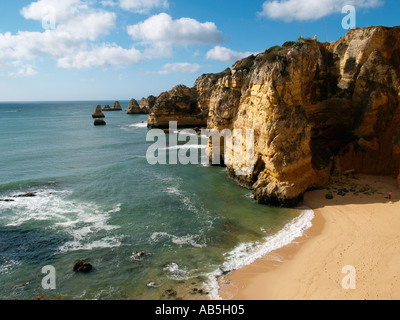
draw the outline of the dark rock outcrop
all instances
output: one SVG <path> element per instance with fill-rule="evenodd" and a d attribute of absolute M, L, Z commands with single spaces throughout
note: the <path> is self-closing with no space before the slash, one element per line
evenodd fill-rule
<path fill-rule="evenodd" d="M 101 110 L 106 112 L 117 111 L 122 111 L 122 108 L 119 101 L 116 101 L 111 109 L 110 105 L 107 105 Z"/>
<path fill-rule="evenodd" d="M 93 267 L 91 264 L 86 262 L 82 260 L 77 260 L 79 261 L 76 261 L 73 267 L 73 271 L 76 272 L 85 273 L 89 273 L 91 270 L 92 272 Z"/>
<path fill-rule="evenodd" d="M 37 195 L 37 193 L 35 192 L 29 192 L 27 193 L 18 195 L 15 197 L 23 198 L 36 197 Z"/>
<path fill-rule="evenodd" d="M 103 119 L 95 119 L 94 124 L 94 126 L 105 126 L 106 124 L 105 120 Z"/>

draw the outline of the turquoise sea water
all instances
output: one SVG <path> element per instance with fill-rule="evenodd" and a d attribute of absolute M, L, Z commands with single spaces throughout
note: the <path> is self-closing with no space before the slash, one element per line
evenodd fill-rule
<path fill-rule="evenodd" d="M 252 198 L 251 191 L 241 188 L 228 178 L 226 169 L 199 165 L 149 165 L 145 158 L 147 149 L 152 143 L 146 142 L 147 128 L 147 115 L 128 115 L 124 112 L 106 112 L 107 127 L 94 127 L 91 116 L 97 104 L 113 104 L 113 100 L 89 102 L 0 103 L 0 199 L 13 199 L 9 202 L 0 201 L 0 299 L 33 299 L 42 293 L 50 297 L 54 295 L 67 299 L 176 299 L 218 298 L 216 277 L 223 272 L 243 266 L 266 252 L 291 240 L 309 225 L 311 217 L 302 210 L 281 209 L 258 205 Z M 56 271 L 56 290 L 42 290 L 42 266 L 53 265 Z M 76 274 L 71 269 L 77 259 L 85 259 L 95 267 L 90 274 Z M 202 296 L 192 294 L 194 287 L 210 294 Z M 36 192 L 36 197 L 16 197 L 27 192 Z M 138 250 L 149 254 L 138 259 L 133 255 Z M 177 293 L 169 297 L 165 292 L 172 289 Z M 127 109 L 128 101 L 121 101 L 122 108 Z"/>

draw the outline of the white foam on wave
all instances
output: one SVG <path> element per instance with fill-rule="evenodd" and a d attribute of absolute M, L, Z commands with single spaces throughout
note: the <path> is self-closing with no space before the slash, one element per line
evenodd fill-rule
<path fill-rule="evenodd" d="M 21 265 L 21 262 L 16 260 L 11 259 L 6 261 L 1 265 L 0 266 L 0 274 L 4 274 L 3 275 L 7 274 L 16 267 Z"/>
<path fill-rule="evenodd" d="M 200 237 L 197 235 L 193 235 L 177 236 L 164 232 L 154 232 L 150 237 L 151 242 L 156 242 L 160 241 L 161 238 L 166 238 L 170 240 L 173 243 L 180 246 L 183 246 L 187 245 L 198 248 L 202 248 L 208 246 L 205 244 L 201 244 L 196 241 Z"/>
<path fill-rule="evenodd" d="M 191 278 L 195 275 L 198 270 L 193 269 L 189 271 L 186 267 L 179 266 L 176 262 L 171 262 L 163 267 L 163 271 L 167 273 L 169 278 L 177 281 L 186 280 L 190 279 Z"/>
<path fill-rule="evenodd" d="M 208 280 L 206 285 L 210 293 L 210 297 L 214 300 L 220 300 L 218 278 L 226 271 L 233 271 L 247 266 L 271 252 L 288 245 L 303 235 L 305 231 L 311 228 L 314 217 L 314 213 L 313 210 L 306 208 L 299 216 L 289 223 L 280 231 L 275 235 L 267 237 L 262 242 L 247 243 L 243 243 L 239 245 L 227 254 L 225 261 L 221 267 L 208 275 Z"/>
<path fill-rule="evenodd" d="M 66 243 L 58 249 L 62 252 L 81 250 L 89 250 L 93 248 L 113 247 L 121 245 L 119 237 L 106 237 L 99 239 L 96 238 L 96 233 L 101 232 L 108 232 L 119 228 L 119 226 L 110 225 L 108 222 L 112 214 L 120 211 L 120 203 L 107 211 L 94 203 L 70 200 L 67 198 L 73 193 L 70 191 L 61 191 L 45 189 L 36 190 L 36 196 L 27 198 L 21 197 L 15 197 L 12 202 L 0 202 L 0 211 L 7 213 L 0 217 L 0 221 L 4 225 L 10 227 L 17 227 L 27 223 L 39 221 L 47 222 L 48 228 L 65 232 L 71 236 L 73 240 Z"/>
<path fill-rule="evenodd" d="M 147 128 L 148 125 L 147 122 L 142 122 L 144 123 L 136 123 L 128 125 L 128 127 L 133 128 L 131 127 L 136 128 Z"/>
<path fill-rule="evenodd" d="M 176 186 L 172 187 L 170 187 L 166 188 L 165 192 L 171 195 L 177 196 L 181 201 L 185 208 L 190 211 L 197 214 L 199 213 L 199 209 L 197 207 L 192 201 L 189 197 L 182 193 L 182 191 Z"/>
<path fill-rule="evenodd" d="M 137 129 L 147 129 L 148 124 L 147 123 L 147 122 L 136 123 L 125 125 L 121 125 L 118 127 L 122 130 L 130 132 L 137 131 Z"/>
<path fill-rule="evenodd" d="M 121 237 L 105 237 L 100 240 L 96 240 L 92 241 L 89 243 L 82 243 L 81 241 L 77 240 L 71 241 L 66 243 L 58 249 L 62 253 L 73 251 L 87 250 L 89 251 L 93 249 L 109 248 L 113 248 L 121 246 Z"/>

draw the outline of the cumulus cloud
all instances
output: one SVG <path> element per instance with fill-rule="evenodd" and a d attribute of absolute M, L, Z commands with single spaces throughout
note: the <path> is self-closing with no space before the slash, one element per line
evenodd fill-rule
<path fill-rule="evenodd" d="M 340 13 L 342 9 L 345 5 L 353 5 L 357 8 L 371 8 L 379 6 L 383 4 L 383 0 L 275 0 L 273 1 L 266 1 L 263 5 L 263 11 L 259 14 L 269 18 L 281 20 L 288 22 L 295 20 L 300 21 L 316 20 L 335 13 Z"/>
<path fill-rule="evenodd" d="M 142 54 L 137 50 L 133 48 L 131 49 L 125 49 L 116 45 L 112 46 L 103 45 L 99 47 L 95 47 L 90 50 L 86 51 L 81 51 L 74 55 L 68 56 L 58 59 L 57 66 L 62 68 L 71 69 L 85 69 L 95 67 L 105 67 L 115 65 L 126 65 L 135 64 L 142 60 Z"/>
<path fill-rule="evenodd" d="M 170 6 L 168 0 L 119 0 L 119 5 L 122 9 L 130 11 L 137 13 L 147 13 L 153 9 L 166 9 Z"/>
<path fill-rule="evenodd" d="M 165 65 L 164 65 L 160 71 L 154 72 L 153 73 L 162 75 L 166 75 L 174 73 L 196 73 L 200 71 L 202 67 L 202 66 L 198 64 L 186 63 L 169 63 Z"/>
<path fill-rule="evenodd" d="M 140 52 L 136 47 L 124 48 L 116 44 L 105 43 L 101 40 L 116 28 L 117 14 L 105 8 L 119 5 L 124 9 L 136 12 L 143 12 L 157 8 L 167 8 L 169 4 L 168 0 L 103 0 L 99 2 L 102 7 L 95 5 L 95 1 L 89 0 L 37 0 L 21 8 L 20 13 L 24 18 L 42 22 L 43 31 L 24 31 L 0 33 L 0 67 L 14 68 L 13 75 L 34 75 L 36 71 L 33 66 L 36 59 L 44 57 L 56 60 L 58 68 L 77 69 L 116 66 L 137 64 L 145 59 L 153 59 L 159 57 L 172 56 L 174 46 L 207 45 L 216 45 L 222 41 L 222 34 L 213 22 L 201 22 L 188 18 L 174 19 L 165 13 L 152 16 L 142 22 L 127 27 L 127 31 L 138 47 L 142 47 Z M 195 64 L 175 64 L 166 64 L 158 74 L 167 74 L 177 72 L 196 72 L 202 67 Z M 49 29 L 43 22 L 53 18 L 56 24 Z"/>
<path fill-rule="evenodd" d="M 165 46 L 180 45 L 178 46 L 199 45 L 214 45 L 222 41 L 222 34 L 213 22 L 206 22 L 202 23 L 196 20 L 189 18 L 182 18 L 174 21 L 171 16 L 165 13 L 160 13 L 162 14 L 155 15 L 140 23 L 133 25 L 127 27 L 128 34 L 135 40 L 139 40 L 146 44 L 160 47 Z"/>
<path fill-rule="evenodd" d="M 38 0 L 40 1 L 33 2 L 29 5 L 23 8 L 20 12 L 26 19 L 31 19 L 40 21 L 50 14 L 55 14 L 56 18 L 59 22 L 63 22 L 71 18 L 81 10 L 88 9 L 88 5 L 80 0 Z"/>
<path fill-rule="evenodd" d="M 214 48 L 207 52 L 206 57 L 206 59 L 213 60 L 215 60 L 229 63 L 232 62 L 245 58 L 255 53 L 250 52 L 240 52 L 234 51 L 228 48 L 219 46 L 214 47 Z"/>
<path fill-rule="evenodd" d="M 0 34 L 0 65 L 14 66 L 25 61 L 30 61 L 43 56 L 55 59 L 59 68 L 78 69 L 96 67 L 105 67 L 113 65 L 122 65 L 138 63 L 143 57 L 137 49 L 126 49 L 113 44 L 102 44 L 92 45 L 103 36 L 108 34 L 115 27 L 116 19 L 116 14 L 108 11 L 90 8 L 80 0 L 39 0 L 22 9 L 21 14 L 26 18 L 38 20 L 44 19 L 42 14 L 46 14 L 49 4 L 53 5 L 57 14 L 57 27 L 53 30 L 46 30 L 42 32 L 19 31 L 15 34 L 8 33 Z M 12 75 L 31 75 L 35 72 L 29 63 L 25 68 L 20 68 Z M 59 12 L 62 16 L 59 21 Z"/>
<path fill-rule="evenodd" d="M 34 69 L 32 65 L 26 64 L 28 65 L 21 65 L 21 63 L 17 61 L 12 64 L 16 67 L 17 67 L 17 71 L 15 72 L 11 72 L 10 71 L 9 76 L 13 76 L 24 77 L 36 75 L 37 73 Z"/>

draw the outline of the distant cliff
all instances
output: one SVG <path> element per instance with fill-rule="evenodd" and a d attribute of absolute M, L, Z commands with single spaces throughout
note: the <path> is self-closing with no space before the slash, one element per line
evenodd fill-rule
<path fill-rule="evenodd" d="M 138 102 L 134 99 L 130 101 L 127 113 L 130 114 L 149 114 L 151 109 L 154 107 L 156 101 L 156 97 L 152 96 L 147 97 L 149 98 L 142 98 L 139 106 Z"/>
<path fill-rule="evenodd" d="M 232 67 L 218 74 L 208 74 L 200 76 L 192 89 L 181 85 L 159 96 L 149 115 L 149 127 L 167 127 L 169 121 L 176 120 L 180 127 L 206 126 L 210 129 L 255 129 L 255 172 L 249 176 L 235 176 L 235 166 L 227 165 L 231 176 L 244 186 L 254 190 L 254 196 L 261 203 L 288 206 L 296 205 L 306 191 L 326 185 L 331 174 L 353 169 L 360 173 L 387 175 L 397 177 L 399 173 L 400 157 L 400 28 L 368 27 L 349 31 L 345 37 L 333 43 L 323 43 L 309 39 L 301 39 L 271 48 L 256 56 L 251 56 L 235 63 Z"/>

